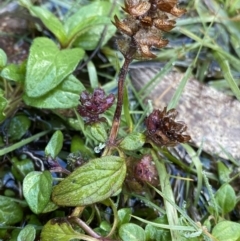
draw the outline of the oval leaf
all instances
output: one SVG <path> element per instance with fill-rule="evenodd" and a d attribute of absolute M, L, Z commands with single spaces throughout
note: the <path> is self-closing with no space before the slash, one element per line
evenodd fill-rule
<path fill-rule="evenodd" d="M 2 196 L 0 196 L 0 224 L 5 225 L 12 225 L 21 221 L 23 217 L 23 212 L 20 206 L 10 198 Z"/>
<path fill-rule="evenodd" d="M 12 64 L 9 65 L 4 68 L 1 73 L 1 77 L 18 82 L 23 82 L 25 78 L 26 70 L 26 66 L 25 61 L 24 63 L 20 65 Z"/>
<path fill-rule="evenodd" d="M 21 230 L 17 238 L 17 241 L 33 241 L 35 240 L 36 232 L 35 228 L 32 225 L 28 225 L 24 227 L 25 228 Z"/>
<path fill-rule="evenodd" d="M 55 132 L 48 143 L 45 149 L 45 153 L 48 157 L 49 154 L 54 160 L 58 154 L 61 150 L 63 145 L 63 136 L 62 132 L 58 130 L 58 131 Z"/>
<path fill-rule="evenodd" d="M 37 214 L 42 212 L 48 203 L 49 202 L 52 189 L 52 177 L 50 172 L 49 171 L 39 172 L 35 172 L 37 171 L 29 173 L 24 179 L 23 184 L 23 194 L 30 208 L 33 212 Z"/>
<path fill-rule="evenodd" d="M 31 47 L 29 56 L 27 64 L 27 71 L 25 85 L 25 91 L 28 97 L 39 97 L 44 95 L 59 85 L 67 76 L 71 74 L 77 65 L 84 55 L 84 51 L 79 48 L 71 49 L 59 50 L 56 44 L 51 40 L 47 38 L 43 37 L 38 37 L 40 38 L 35 38 Z"/>
<path fill-rule="evenodd" d="M 8 130 L 8 135 L 11 140 L 17 140 L 21 139 L 21 138 L 26 132 L 29 128 L 31 123 L 28 117 L 24 115 L 18 115 L 20 116 L 16 116 L 11 119 Z"/>
<path fill-rule="evenodd" d="M 229 184 L 225 184 L 221 186 L 216 193 L 215 196 L 216 203 L 217 203 L 220 209 L 219 211 L 220 211 L 223 215 L 228 213 L 233 210 L 236 204 L 236 197 L 234 189 Z"/>
<path fill-rule="evenodd" d="M 91 133 L 96 140 L 100 142 L 105 143 L 107 139 L 108 135 L 107 137 L 106 126 L 105 128 L 104 123 L 98 123 L 91 125 L 91 128 L 90 126 Z"/>
<path fill-rule="evenodd" d="M 44 225 L 44 226 L 41 233 L 41 240 L 46 241 L 60 240 L 61 241 L 68 241 L 74 239 L 74 238 L 79 239 L 81 238 L 81 234 L 74 231 L 70 224 L 68 222 L 64 222 L 64 219 L 59 219 L 59 222 L 57 219 L 53 219 L 49 221 L 48 221 L 46 225 Z"/>
<path fill-rule="evenodd" d="M 120 227 L 122 224 L 129 223 L 129 222 L 131 218 L 132 211 L 131 208 L 123 208 L 119 210 L 118 211 L 118 226 Z"/>
<path fill-rule="evenodd" d="M 15 178 L 19 181 L 23 181 L 24 177 L 29 173 L 33 171 L 34 171 L 34 166 L 33 162 L 29 159 L 24 159 L 19 161 L 16 157 L 13 157 L 11 160 L 12 165 L 11 168 L 13 174 Z"/>
<path fill-rule="evenodd" d="M 122 149 L 131 151 L 136 150 L 140 148 L 144 145 L 146 138 L 146 136 L 144 134 L 140 133 L 132 133 L 127 136 L 121 141 L 120 146 Z"/>
<path fill-rule="evenodd" d="M 52 198 L 54 202 L 58 205 L 63 206 L 83 206 L 95 203 L 106 199 L 116 193 L 120 189 L 125 178 L 126 172 L 126 168 L 125 161 L 123 158 L 115 156 L 105 156 L 105 157 L 93 159 L 86 164 L 82 166 L 77 169 L 71 174 L 56 186 L 53 190 Z"/>
<path fill-rule="evenodd" d="M 212 235 L 219 241 L 236 241 L 240 240 L 240 224 L 235 222 L 227 221 L 224 221 L 220 222 L 213 228 Z"/>
<path fill-rule="evenodd" d="M 45 95 L 38 98 L 32 98 L 26 95 L 22 96 L 26 104 L 32 106 L 40 108 L 56 109 L 57 108 L 61 109 L 70 108 L 76 107 L 79 103 L 79 96 L 82 91 L 86 89 L 85 88 L 79 80 L 72 75 L 70 75 L 58 86 L 54 89 Z"/>
<path fill-rule="evenodd" d="M 145 233 L 143 229 L 139 226 L 135 224 L 129 223 L 122 225 L 119 230 L 119 234 L 120 238 L 124 241 L 130 241 L 128 240 L 135 241 L 145 241 Z"/>

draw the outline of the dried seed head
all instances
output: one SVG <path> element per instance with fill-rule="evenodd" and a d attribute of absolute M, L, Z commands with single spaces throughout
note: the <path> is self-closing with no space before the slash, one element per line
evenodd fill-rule
<path fill-rule="evenodd" d="M 177 6 L 177 0 L 125 0 L 125 5 L 122 9 L 129 15 L 121 22 L 115 15 L 113 24 L 126 36 L 124 45 L 123 40 L 118 41 L 118 45 L 119 49 L 123 54 L 126 58 L 145 59 L 149 59 L 157 57 L 151 52 L 151 47 L 163 48 L 168 44 L 168 40 L 162 39 L 162 31 L 167 32 L 174 28 L 176 22 L 169 18 L 167 14 L 170 14 L 174 16 L 179 17 L 186 12 L 184 9 L 179 9 Z"/>
<path fill-rule="evenodd" d="M 138 17 L 139 16 L 143 15 L 148 12 L 151 6 L 151 4 L 147 1 L 143 1 L 139 0 L 141 1 L 125 1 L 125 7 L 123 7 L 123 10 L 132 16 Z"/>
<path fill-rule="evenodd" d="M 174 109 L 167 111 L 167 110 L 166 106 L 163 111 L 158 110 L 154 110 L 147 118 L 145 122 L 146 123 L 147 131 L 147 135 L 148 139 L 155 143 L 156 145 L 161 146 L 174 146 L 179 143 L 182 143 L 187 142 L 191 140 L 191 136 L 183 134 L 187 129 L 187 127 L 184 122 L 176 122 L 175 119 L 177 115 L 177 111 Z"/>

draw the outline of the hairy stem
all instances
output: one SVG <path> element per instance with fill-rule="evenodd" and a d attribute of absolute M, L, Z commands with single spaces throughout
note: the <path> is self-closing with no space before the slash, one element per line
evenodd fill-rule
<path fill-rule="evenodd" d="M 117 137 L 119 127 L 120 123 L 122 109 L 123 101 L 124 83 L 128 70 L 128 68 L 132 60 L 132 58 L 125 58 L 124 64 L 123 65 L 121 69 L 119 74 L 118 85 L 118 93 L 117 104 L 113 120 L 112 128 L 111 129 L 109 139 L 109 143 L 110 145 L 114 145 L 116 137 Z"/>

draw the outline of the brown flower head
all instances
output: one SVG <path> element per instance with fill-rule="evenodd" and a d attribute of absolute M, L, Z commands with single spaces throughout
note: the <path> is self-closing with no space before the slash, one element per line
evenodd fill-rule
<path fill-rule="evenodd" d="M 94 123 L 100 121 L 105 121 L 105 118 L 98 116 L 103 113 L 112 106 L 113 102 L 114 104 L 115 96 L 112 94 L 107 95 L 109 96 L 105 96 L 105 93 L 103 89 L 99 88 L 98 88 L 94 90 L 93 94 L 91 94 L 85 91 L 82 92 L 80 98 L 81 105 L 78 106 L 78 111 L 81 116 L 82 116 L 86 123 Z"/>
<path fill-rule="evenodd" d="M 187 127 L 184 122 L 176 121 L 175 120 L 176 117 L 178 113 L 175 109 L 172 109 L 168 111 L 167 110 L 166 106 L 163 111 L 161 111 L 157 109 L 152 112 L 147 118 L 145 122 L 146 123 L 147 131 L 146 133 L 149 140 L 150 140 L 159 146 L 174 146 L 179 143 L 182 143 L 190 141 L 191 137 L 182 133 L 186 131 Z"/>
<path fill-rule="evenodd" d="M 117 40 L 117 43 L 120 51 L 121 51 L 125 58 L 146 59 L 150 59 L 156 57 L 151 51 L 151 47 L 163 48 L 168 44 L 168 40 L 162 38 L 162 31 L 167 32 L 171 30 L 175 25 L 176 22 L 173 20 L 171 16 L 179 17 L 185 13 L 186 11 L 177 7 L 177 0 L 125 0 L 125 5 L 123 9 L 128 15 L 122 22 L 115 15 L 114 18 L 115 22 L 113 23 L 123 35 L 125 38 Z"/>

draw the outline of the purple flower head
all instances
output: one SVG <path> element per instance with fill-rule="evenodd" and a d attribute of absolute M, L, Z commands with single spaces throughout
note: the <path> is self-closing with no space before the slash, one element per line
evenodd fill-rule
<path fill-rule="evenodd" d="M 81 105 L 78 106 L 78 111 L 81 116 L 82 116 L 86 123 L 93 123 L 101 121 L 105 121 L 105 118 L 98 116 L 102 114 L 112 106 L 116 97 L 112 94 L 109 94 L 107 97 L 103 89 L 99 88 L 96 88 L 92 94 L 89 93 L 85 91 L 82 92 L 80 98 Z"/>

